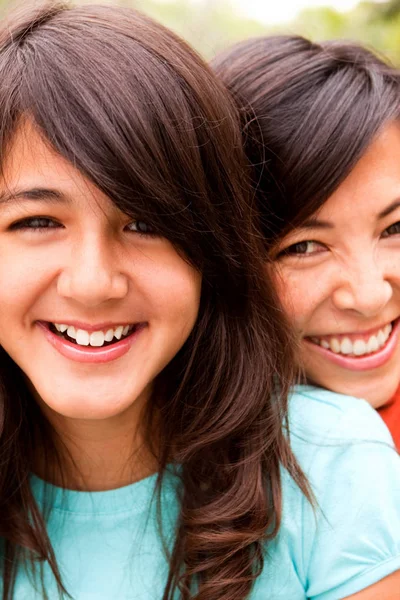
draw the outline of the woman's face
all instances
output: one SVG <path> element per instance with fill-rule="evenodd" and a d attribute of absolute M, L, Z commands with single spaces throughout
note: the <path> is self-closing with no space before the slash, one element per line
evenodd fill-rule
<path fill-rule="evenodd" d="M 348 177 L 314 216 L 283 239 L 275 256 L 278 267 L 278 285 L 286 310 L 301 337 L 301 361 L 309 381 L 325 388 L 366 399 L 376 408 L 388 401 L 398 387 L 400 377 L 400 125 L 392 124 L 379 135 Z"/>
<path fill-rule="evenodd" d="M 187 339 L 197 319 L 201 286 L 201 276 L 181 258 L 167 239 L 140 232 L 145 226 L 119 211 L 109 199 L 70 164 L 46 146 L 32 126 L 26 125 L 17 132 L 5 162 L 0 190 L 0 343 L 25 374 L 41 401 L 49 410 L 65 417 L 85 419 L 108 419 L 123 414 L 134 405 L 138 406 L 147 399 L 153 380 L 175 355 Z"/>

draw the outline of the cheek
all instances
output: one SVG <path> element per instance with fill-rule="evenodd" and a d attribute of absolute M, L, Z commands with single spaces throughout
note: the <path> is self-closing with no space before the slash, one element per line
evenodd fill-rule
<path fill-rule="evenodd" d="M 41 257 L 29 252 L 7 251 L 7 249 L 0 245 L 0 255 L 2 259 L 0 262 L 0 281 L 4 283 L 0 287 L 0 314 L 4 316 L 6 310 L 8 315 L 26 312 L 39 299 L 54 275 L 54 271 L 49 264 L 48 254 Z"/>
<path fill-rule="evenodd" d="M 176 330 L 188 335 L 195 323 L 199 309 L 201 289 L 201 275 L 176 255 L 169 259 L 153 263 L 151 267 L 143 270 L 143 277 L 139 277 L 142 292 L 147 304 L 150 308 L 153 319 L 168 326 L 174 326 Z"/>
<path fill-rule="evenodd" d="M 306 329 L 319 305 L 323 300 L 324 294 L 317 290 L 315 285 L 305 273 L 290 273 L 283 270 L 276 276 L 276 282 L 277 290 L 285 312 L 290 321 L 299 333 Z"/>

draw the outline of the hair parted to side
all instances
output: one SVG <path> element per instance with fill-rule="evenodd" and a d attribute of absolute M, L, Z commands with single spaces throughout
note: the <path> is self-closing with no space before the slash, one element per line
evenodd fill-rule
<path fill-rule="evenodd" d="M 158 378 L 146 417 L 149 445 L 157 422 L 159 489 L 168 462 L 179 464 L 182 486 L 176 541 L 170 553 L 170 572 L 162 600 L 172 600 L 178 592 L 183 600 L 245 600 L 263 564 L 263 544 L 278 531 L 281 513 L 280 469 L 284 466 L 307 495 L 308 486 L 290 450 L 285 433 L 288 387 L 293 377 L 292 343 L 272 286 L 265 278 L 261 243 L 248 195 L 238 115 L 231 99 L 202 60 L 181 39 L 148 18 L 132 10 L 101 6 L 71 7 L 62 3 L 25 9 L 0 26 L 0 149 L 3 158 L 20 123 L 29 118 L 47 142 L 101 189 L 123 212 L 144 220 L 167 239 L 203 274 L 202 294 L 199 318 L 186 344 Z M 46 453 L 60 451 L 16 364 L 3 350 L 0 356 L 0 400 L 2 419 L 0 439 L 0 532 L 5 544 L 3 567 L 3 600 L 12 598 L 17 560 L 24 557 L 48 561 L 63 593 L 62 577 L 46 531 L 45 523 L 29 488 L 35 447 Z"/>
<path fill-rule="evenodd" d="M 351 42 L 333 41 L 314 43 L 302 37 L 280 35 L 252 39 L 239 44 L 215 58 L 213 67 L 232 94 L 241 112 L 246 153 L 253 166 L 253 180 L 257 188 L 256 194 L 262 214 L 264 235 L 268 248 L 314 213 L 334 192 L 356 164 L 380 130 L 400 115 L 400 72 L 363 46 Z"/>

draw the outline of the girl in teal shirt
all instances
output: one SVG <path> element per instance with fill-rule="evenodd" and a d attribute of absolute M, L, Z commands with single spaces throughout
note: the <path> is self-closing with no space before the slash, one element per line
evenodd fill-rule
<path fill-rule="evenodd" d="M 226 93 L 204 63 L 179 38 L 134 11 L 102 7 L 71 8 L 54 4 L 16 14 L 0 28 L 0 139 L 1 149 L 0 208 L 0 391 L 1 395 L 0 486 L 1 584 L 3 599 L 73 598 L 77 600 L 291 600 L 383 597 L 400 588 L 400 464 L 387 431 L 370 406 L 333 394 L 294 389 L 287 404 L 287 386 L 293 379 L 294 353 L 271 283 L 266 281 L 257 220 L 249 198 L 237 113 Z"/>

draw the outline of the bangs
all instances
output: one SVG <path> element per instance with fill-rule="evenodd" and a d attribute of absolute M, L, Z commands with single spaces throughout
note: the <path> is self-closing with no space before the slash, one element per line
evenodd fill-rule
<path fill-rule="evenodd" d="M 385 126 L 399 117 L 400 99 L 398 81 L 394 85 L 380 74 L 356 69 L 351 65 L 343 65 L 330 73 L 322 69 L 304 82 L 304 89 L 298 99 L 288 96 L 287 101 L 288 112 L 295 107 L 285 134 L 290 142 L 285 144 L 280 155 L 279 168 L 283 170 L 282 181 L 287 182 L 285 192 L 288 202 L 288 212 L 281 215 L 288 229 L 298 226 L 310 216 L 310 200 L 319 206 L 327 200 L 347 177 L 370 145 Z"/>
<path fill-rule="evenodd" d="M 346 178 L 382 129 L 400 116 L 400 80 L 398 71 L 360 45 L 336 41 L 315 44 L 299 36 L 278 35 L 245 41 L 224 53 L 214 61 L 214 68 L 234 97 L 243 116 L 244 143 L 249 160 L 253 167 L 253 177 L 263 221 L 263 231 L 267 250 L 292 229 L 297 227 L 318 210 Z"/>

